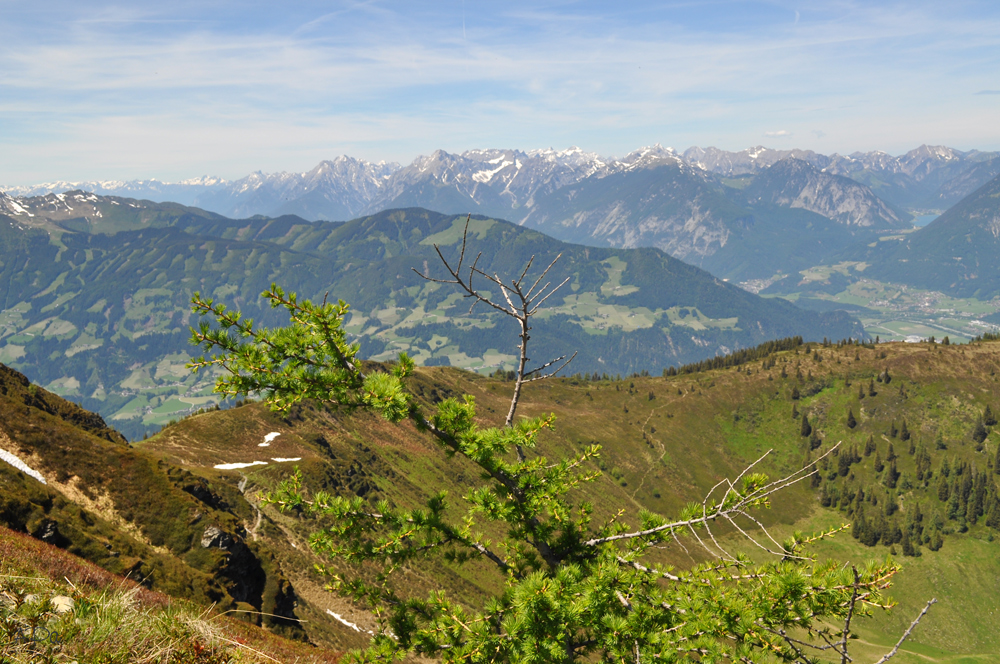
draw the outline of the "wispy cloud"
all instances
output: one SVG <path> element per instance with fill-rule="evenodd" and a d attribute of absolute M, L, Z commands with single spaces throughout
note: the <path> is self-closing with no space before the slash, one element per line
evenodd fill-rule
<path fill-rule="evenodd" d="M 711 3 L 636 3 L 614 10 L 594 10 L 589 3 L 554 2 L 465 3 L 465 36 L 461 1 L 405 6 L 389 2 L 342 1 L 280 10 L 223 3 L 139 3 L 127 6 L 27 5 L 0 18 L 6 41 L 0 52 L 0 180 L 12 184 L 38 179 L 108 177 L 180 177 L 209 172 L 237 178 L 250 170 L 307 169 L 320 159 L 342 153 L 404 161 L 439 147 L 456 150 L 485 145 L 523 147 L 576 145 L 618 156 L 638 146 L 658 142 L 681 148 L 694 143 L 738 149 L 759 142 L 762 126 L 782 127 L 763 136 L 823 151 L 885 150 L 900 152 L 924 142 L 988 149 L 1000 147 L 1000 127 L 985 118 L 995 111 L 988 100 L 968 104 L 968 89 L 987 96 L 1000 62 L 1000 9 L 982 1 L 955 10 L 932 3 L 784 3 L 722 2 L 725 12 Z"/>
<path fill-rule="evenodd" d="M 988 90 L 982 90 L 973 94 L 977 95 L 1000 95 L 1000 90 L 992 89 L 994 90 L 986 89 Z"/>

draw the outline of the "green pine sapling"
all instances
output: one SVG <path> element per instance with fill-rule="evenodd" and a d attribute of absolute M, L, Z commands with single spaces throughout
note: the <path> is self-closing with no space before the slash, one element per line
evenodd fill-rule
<path fill-rule="evenodd" d="M 261 296 L 288 312 L 290 324 L 269 330 L 196 293 L 192 309 L 207 318 L 193 333 L 193 342 L 212 354 L 191 361 L 192 369 L 220 368 L 215 391 L 228 396 L 255 395 L 282 412 L 306 398 L 334 407 L 374 411 L 393 423 L 406 419 L 436 440 L 445 455 L 463 455 L 482 470 L 482 482 L 463 495 L 464 517 L 453 519 L 444 493 L 431 495 L 421 509 L 403 509 L 386 503 L 305 490 L 298 471 L 267 498 L 271 504 L 322 519 L 310 541 L 319 556 L 377 568 L 377 575 L 342 576 L 331 567 L 322 567 L 335 590 L 367 606 L 380 625 L 368 648 L 350 654 L 356 662 L 394 661 L 413 655 L 439 657 L 448 662 L 744 662 L 772 660 L 810 662 L 833 655 L 846 662 L 853 618 L 890 603 L 882 593 L 899 567 L 890 560 L 860 568 L 816 561 L 803 553 L 806 545 L 839 529 L 808 538 L 797 534 L 782 544 L 775 541 L 750 510 L 767 507 L 773 494 L 816 473 L 815 459 L 804 469 L 775 481 L 754 470 L 759 459 L 734 480 L 721 480 L 705 498 L 671 519 L 642 509 L 629 525 L 623 511 L 609 521 L 594 523 L 591 503 L 577 499 L 600 474 L 594 463 L 601 449 L 593 444 L 571 458 L 551 461 L 536 451 L 540 435 L 553 426 L 554 417 L 514 419 L 523 383 L 552 376 L 542 372 L 565 358 L 527 369 L 530 319 L 559 287 L 542 282 L 552 263 L 528 287 L 529 262 L 518 279 L 507 281 L 465 264 L 468 223 L 455 268 L 437 249 L 450 278 L 430 280 L 457 286 L 464 296 L 518 321 L 519 355 L 512 400 L 504 423 L 490 428 L 477 425 L 474 397 L 446 399 L 427 412 L 406 390 L 415 363 L 403 353 L 389 372 L 364 368 L 342 326 L 349 307 L 344 302 L 315 304 L 273 286 Z M 474 607 L 438 591 L 416 598 L 395 584 L 393 573 L 405 565 L 434 565 L 434 558 L 458 565 L 473 559 L 488 561 L 503 590 Z M 710 554 L 712 561 L 681 571 L 649 561 L 657 546 L 687 538 Z M 728 550 L 712 528 L 722 523 L 770 556 L 764 565 Z M 474 287 L 474 279 L 485 281 L 502 300 Z"/>

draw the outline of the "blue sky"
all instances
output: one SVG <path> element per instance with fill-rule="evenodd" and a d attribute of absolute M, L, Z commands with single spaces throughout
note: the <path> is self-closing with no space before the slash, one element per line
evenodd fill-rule
<path fill-rule="evenodd" d="M 0 1 L 0 185 L 60 180 L 156 178 L 174 180 L 208 174 L 237 179 L 251 171 L 305 170 L 339 154 L 404 162 L 439 148 L 455 152 L 476 147 L 579 147 L 614 157 L 655 142 L 681 149 L 696 145 L 738 150 L 754 145 L 809 148 L 827 153 L 879 149 L 898 154 L 924 143 L 983 150 L 1000 149 L 1000 2 L 742 2 L 738 1 L 622 2 L 438 0 L 434 2 L 380 1 L 270 3 L 215 0 L 119 3 Z"/>

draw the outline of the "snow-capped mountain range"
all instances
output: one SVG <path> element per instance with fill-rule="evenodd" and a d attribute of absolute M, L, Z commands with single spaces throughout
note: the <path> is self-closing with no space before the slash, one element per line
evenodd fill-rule
<path fill-rule="evenodd" d="M 750 177 L 786 159 L 799 159 L 826 173 L 848 177 L 868 186 L 881 198 L 899 207 L 946 207 L 1000 173 L 998 153 L 964 152 L 941 146 L 923 146 L 896 157 L 880 151 L 825 155 L 806 150 L 776 150 L 759 146 L 736 152 L 694 146 L 680 153 L 656 144 L 616 159 L 575 148 L 560 150 L 477 149 L 455 154 L 439 150 L 403 166 L 394 162 L 372 162 L 343 155 L 304 172 L 253 173 L 234 182 L 207 176 L 170 183 L 157 180 L 58 182 L 0 188 L 15 198 L 76 190 L 141 199 L 179 202 L 233 217 L 294 214 L 310 219 L 345 219 L 391 207 L 439 202 L 441 207 L 463 209 L 474 203 L 476 210 L 518 219 L 537 197 L 590 178 L 602 178 L 664 161 L 725 178 Z"/>
<path fill-rule="evenodd" d="M 576 148 L 523 151 L 495 149 L 470 150 L 457 155 L 440 150 L 404 166 L 342 156 L 302 173 L 255 173 L 234 182 L 208 177 L 171 184 L 157 181 L 62 183 L 10 188 L 0 199 L 0 212 L 19 224 L 67 230 L 117 230 L 109 220 L 99 221 L 101 208 L 109 214 L 115 205 L 145 208 L 168 201 L 207 210 L 193 215 L 219 214 L 232 218 L 296 216 L 309 220 L 347 220 L 389 209 L 424 208 L 447 214 L 480 213 L 528 226 L 561 240 L 600 247 L 654 247 L 729 279 L 772 277 L 778 264 L 785 273 L 800 270 L 872 235 L 911 228 L 913 211 L 928 208 L 945 209 L 1000 173 L 1000 155 L 924 146 L 896 157 L 880 152 L 828 156 L 801 150 L 782 151 L 759 147 L 736 152 L 691 147 L 683 153 L 655 144 L 614 160 Z M 161 223 L 152 211 L 140 215 L 143 224 Z M 89 201 L 95 193 L 106 200 Z"/>

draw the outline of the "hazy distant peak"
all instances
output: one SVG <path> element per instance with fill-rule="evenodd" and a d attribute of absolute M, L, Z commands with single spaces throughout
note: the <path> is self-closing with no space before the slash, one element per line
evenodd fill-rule
<path fill-rule="evenodd" d="M 228 181 L 223 178 L 216 176 L 209 176 L 205 175 L 199 177 L 182 180 L 176 183 L 180 185 L 208 187 L 228 184 Z"/>

